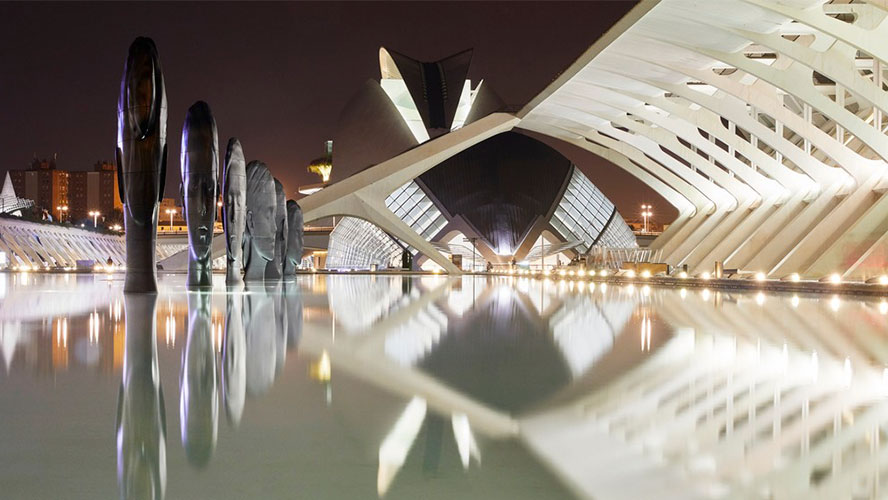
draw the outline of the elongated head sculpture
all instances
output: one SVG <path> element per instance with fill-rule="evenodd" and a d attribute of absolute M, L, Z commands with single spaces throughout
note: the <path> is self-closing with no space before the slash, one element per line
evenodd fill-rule
<path fill-rule="evenodd" d="M 247 188 L 246 205 L 245 236 L 243 245 L 244 253 L 245 280 L 264 280 L 267 263 L 273 259 L 274 255 L 275 220 L 276 200 L 274 181 L 266 165 L 260 161 L 251 161 L 246 168 L 246 176 Z"/>
<path fill-rule="evenodd" d="M 243 250 L 242 246 L 244 237 L 246 214 L 246 165 L 242 148 L 238 139 L 232 137 L 228 143 L 224 167 L 222 194 L 223 198 L 223 222 L 226 241 L 227 266 L 226 283 L 231 284 L 237 284 L 242 282 L 243 262 Z"/>
<path fill-rule="evenodd" d="M 126 232 L 127 262 L 124 292 L 155 292 L 157 288 L 155 262 L 156 233 L 158 218 L 158 205 L 163 196 L 167 155 L 166 133 L 167 117 L 167 104 L 163 74 L 155 45 L 151 39 L 139 37 L 130 46 L 121 81 L 118 109 L 118 130 L 116 156 L 119 193 L 124 205 L 124 217 Z"/>
<path fill-rule="evenodd" d="M 304 222 L 301 207 L 293 200 L 288 200 L 286 205 L 287 209 L 288 230 L 286 250 L 284 266 L 284 276 L 294 276 L 301 263 L 304 247 Z"/>
<path fill-rule="evenodd" d="M 181 148 L 181 169 L 185 216 L 188 230 L 189 254 L 187 286 L 191 288 L 206 288 L 212 286 L 211 250 L 216 211 L 218 176 L 218 142 L 216 124 L 209 106 L 204 101 L 198 101 L 189 108 L 183 128 Z"/>
<path fill-rule="evenodd" d="M 283 262 L 286 249 L 288 227 L 286 205 L 286 199 L 283 186 L 278 179 L 275 178 L 275 200 L 276 204 L 275 213 L 275 237 L 274 256 L 271 262 L 268 263 L 266 270 L 266 279 L 281 279 L 283 268 Z"/>

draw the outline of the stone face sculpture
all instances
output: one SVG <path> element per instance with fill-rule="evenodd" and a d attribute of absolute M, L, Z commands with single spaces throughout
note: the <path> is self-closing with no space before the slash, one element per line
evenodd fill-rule
<path fill-rule="evenodd" d="M 266 279 L 281 279 L 283 272 L 283 264 L 286 248 L 288 228 L 285 193 L 282 185 L 279 180 L 275 178 L 275 199 L 276 203 L 275 216 L 275 239 L 274 256 L 271 262 L 268 263 L 266 270 Z"/>
<path fill-rule="evenodd" d="M 226 241 L 227 266 L 226 283 L 231 284 L 237 284 L 242 282 L 243 262 L 243 245 L 246 215 L 246 165 L 241 144 L 236 138 L 231 138 L 228 143 L 225 160 L 222 191 L 223 199 L 223 222 Z"/>
<path fill-rule="evenodd" d="M 155 261 L 156 234 L 158 219 L 158 205 L 163 196 L 166 169 L 167 151 L 166 137 L 167 105 L 164 80 L 156 48 L 151 39 L 139 37 L 130 46 L 122 78 L 118 103 L 118 128 L 116 157 L 119 192 L 123 205 L 126 236 L 127 263 L 124 292 L 157 292 Z"/>
<path fill-rule="evenodd" d="M 183 128 L 181 150 L 181 170 L 185 217 L 188 230 L 189 250 L 187 287 L 212 287 L 211 249 L 216 212 L 218 177 L 218 141 L 215 121 L 208 105 L 201 100 L 189 107 Z"/>
<path fill-rule="evenodd" d="M 215 356 L 210 311 L 211 294 L 206 291 L 188 294 L 188 308 L 189 314 L 188 333 L 182 358 L 180 400 L 179 412 L 180 418 L 181 439 L 189 463 L 196 467 L 206 467 L 214 451 L 217 438 L 218 420 L 218 395 Z"/>
<path fill-rule="evenodd" d="M 251 161 L 246 168 L 246 178 L 247 184 L 245 232 L 243 245 L 244 253 L 245 280 L 261 280 L 265 278 L 266 266 L 274 257 L 275 237 L 275 219 L 276 201 L 274 181 L 266 165 L 259 161 Z"/>
<path fill-rule="evenodd" d="M 284 277 L 294 276 L 301 263 L 304 249 L 304 222 L 301 207 L 293 200 L 288 200 L 286 205 L 287 211 L 288 229 L 286 251 L 284 263 Z"/>
<path fill-rule="evenodd" d="M 227 295 L 226 309 L 225 338 L 221 362 L 221 377 L 223 393 L 223 400 L 228 421 L 235 427 L 239 425 L 244 409 L 246 390 L 246 344 L 242 312 L 243 300 L 243 294 L 236 292 Z"/>
<path fill-rule="evenodd" d="M 123 371 L 118 399 L 116 430 L 118 483 L 121 498 L 137 498 L 160 499 L 164 497 L 167 473 L 166 456 L 166 425 L 163 394 L 159 372 L 156 343 L 155 318 L 157 294 L 136 295 L 128 294 L 124 296 L 125 316 L 125 343 Z"/>

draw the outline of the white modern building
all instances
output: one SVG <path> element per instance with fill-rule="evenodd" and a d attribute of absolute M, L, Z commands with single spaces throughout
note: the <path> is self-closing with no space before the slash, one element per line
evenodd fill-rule
<path fill-rule="evenodd" d="M 643 0 L 542 92 L 517 113 L 470 113 L 463 126 L 408 149 L 389 148 L 390 155 L 302 201 L 307 221 L 331 215 L 351 215 L 370 221 L 437 262 L 447 260 L 388 208 L 384 202 L 394 191 L 440 163 L 494 136 L 512 130 L 528 130 L 552 136 L 600 155 L 654 189 L 678 209 L 679 217 L 652 244 L 672 266 L 687 265 L 692 274 L 711 269 L 714 263 L 779 278 L 795 274 L 816 279 L 837 273 L 847 279 L 866 279 L 883 274 L 888 261 L 888 177 L 888 145 L 884 113 L 888 110 L 884 66 L 888 59 L 888 7 L 881 1 L 765 0 Z"/>

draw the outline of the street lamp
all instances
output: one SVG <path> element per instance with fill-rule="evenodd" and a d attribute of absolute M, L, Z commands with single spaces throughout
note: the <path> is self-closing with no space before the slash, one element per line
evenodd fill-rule
<path fill-rule="evenodd" d="M 99 211 L 90 211 L 88 212 L 89 216 L 93 217 L 94 221 L 94 229 L 97 228 L 97 218 L 100 214 L 101 215 Z"/>
<path fill-rule="evenodd" d="M 118 224 L 114 224 L 111 229 L 112 229 L 115 231 L 121 231 L 122 227 L 122 226 Z"/>
<path fill-rule="evenodd" d="M 172 233 L 173 223 L 173 215 L 177 213 L 178 212 L 174 209 L 166 209 L 166 213 L 169 215 L 170 219 L 170 230 Z"/>
<path fill-rule="evenodd" d="M 59 222 L 62 222 L 64 218 L 64 213 L 68 211 L 68 206 L 66 205 L 60 205 L 56 207 L 59 213 Z"/>
<path fill-rule="evenodd" d="M 649 233 L 648 222 L 648 218 L 653 216 L 651 209 L 653 209 L 651 205 L 642 204 L 641 206 L 642 210 L 641 214 L 643 218 L 644 222 L 644 226 L 643 233 Z"/>

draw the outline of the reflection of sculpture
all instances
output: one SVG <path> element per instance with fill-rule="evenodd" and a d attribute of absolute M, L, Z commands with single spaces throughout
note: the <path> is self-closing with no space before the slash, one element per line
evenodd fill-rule
<path fill-rule="evenodd" d="M 231 138 L 228 143 L 225 161 L 223 179 L 223 221 L 226 240 L 227 258 L 227 269 L 226 282 L 230 284 L 242 282 L 243 260 L 243 242 L 245 227 L 245 206 L 246 184 L 245 161 L 241 144 L 236 138 Z"/>
<path fill-rule="evenodd" d="M 280 279 L 282 276 L 283 266 L 283 262 L 286 251 L 285 246 L 287 242 L 288 224 L 287 219 L 286 200 L 284 190 L 282 185 L 278 179 L 274 179 L 275 187 L 276 200 L 275 219 L 275 239 L 274 256 L 271 262 L 268 263 L 266 270 L 266 279 Z"/>
<path fill-rule="evenodd" d="M 244 254 L 245 280 L 257 280 L 264 279 L 267 264 L 274 256 L 274 244 L 275 228 L 274 224 L 276 203 L 274 181 L 266 165 L 259 161 L 251 161 L 246 168 L 247 191 L 246 202 L 246 230 L 243 244 Z"/>
<path fill-rule="evenodd" d="M 221 375 L 223 392 L 223 399 L 228 420 L 233 426 L 238 427 L 244 408 L 246 381 L 246 344 L 242 311 L 243 295 L 239 293 L 230 293 L 227 297 L 225 331 L 225 342 L 222 357 Z"/>
<path fill-rule="evenodd" d="M 211 249 L 216 210 L 217 189 L 218 143 L 216 124 L 209 107 L 204 101 L 198 101 L 189 108 L 183 128 L 181 151 L 181 169 L 185 216 L 188 229 L 189 253 L 187 287 L 212 287 Z"/>
<path fill-rule="evenodd" d="M 125 295 L 125 345 L 123 370 L 118 401 L 116 429 L 118 482 L 122 498 L 147 498 L 160 499 L 164 497 L 166 482 L 166 427 L 164 401 L 157 360 L 155 321 L 156 294 L 142 295 Z"/>
<path fill-rule="evenodd" d="M 246 387 L 249 395 L 262 395 L 272 386 L 276 371 L 277 348 L 276 321 L 274 317 L 274 306 L 272 298 L 263 285 L 253 286 L 247 285 L 247 292 L 244 296 L 244 324 L 246 344 Z"/>
<path fill-rule="evenodd" d="M 124 292 L 153 292 L 157 290 L 155 263 L 156 232 L 158 219 L 158 203 L 163 198 L 167 153 L 166 136 L 167 106 L 164 80 L 156 48 L 151 39 L 139 37 L 130 46 L 121 83 L 118 105 L 118 131 L 116 155 L 119 191 L 122 200 L 126 233 L 126 245 L 127 265 Z"/>
<path fill-rule="evenodd" d="M 286 204 L 288 226 L 286 252 L 284 262 L 284 276 L 291 276 L 295 275 L 296 270 L 300 265 L 304 249 L 304 222 L 301 207 L 293 200 L 288 200 Z"/>
<path fill-rule="evenodd" d="M 180 398 L 180 418 L 181 438 L 189 463 L 202 468 L 208 463 L 215 447 L 218 423 L 218 399 L 215 358 L 210 313 L 210 301 L 211 295 L 207 292 L 188 294 L 189 323 L 186 344 L 182 358 Z"/>
<path fill-rule="evenodd" d="M 280 282 L 266 282 L 266 288 L 272 298 L 274 310 L 275 324 L 275 343 L 276 347 L 275 370 L 275 375 L 278 375 L 282 370 L 286 362 L 286 358 L 288 339 L 287 329 L 288 325 L 287 319 L 289 314 L 283 295 L 283 284 Z"/>
<path fill-rule="evenodd" d="M 284 293 L 287 315 L 287 345 L 288 349 L 293 349 L 297 347 L 301 338 L 303 323 L 303 305 L 301 295 L 301 291 L 298 284 L 294 282 L 287 282 L 284 287 Z"/>

